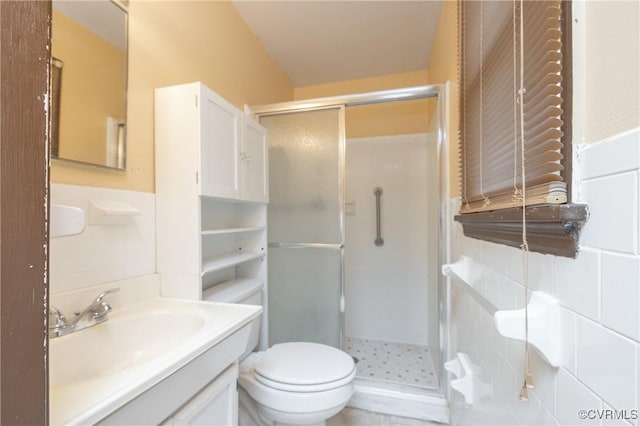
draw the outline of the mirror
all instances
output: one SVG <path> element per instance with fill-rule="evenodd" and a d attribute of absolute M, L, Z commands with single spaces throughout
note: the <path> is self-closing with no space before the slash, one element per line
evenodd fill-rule
<path fill-rule="evenodd" d="M 53 0 L 52 21 L 52 107 L 52 158 L 125 170 L 127 75 L 127 17 L 126 4 L 109 0 Z"/>

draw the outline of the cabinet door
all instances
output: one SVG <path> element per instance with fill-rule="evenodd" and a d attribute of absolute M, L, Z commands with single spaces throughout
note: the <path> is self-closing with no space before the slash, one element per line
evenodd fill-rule
<path fill-rule="evenodd" d="M 225 100 L 212 93 L 205 92 L 202 97 L 202 123 L 201 170 L 202 174 L 201 191 L 202 195 L 226 198 L 240 198 L 240 177 L 238 160 L 240 149 L 239 129 L 241 116 L 240 111 Z"/>
<path fill-rule="evenodd" d="M 266 129 L 248 117 L 244 117 L 243 122 L 243 144 L 241 157 L 243 170 L 243 180 L 242 185 L 244 189 L 244 199 L 259 202 L 268 202 L 268 138 Z"/>
<path fill-rule="evenodd" d="M 218 425 L 237 425 L 238 419 L 238 399 L 237 386 L 238 368 L 237 363 L 227 369 L 208 385 L 189 402 L 184 406 L 174 415 L 171 423 L 173 426 L 194 425 L 205 425 L 209 426 Z"/>

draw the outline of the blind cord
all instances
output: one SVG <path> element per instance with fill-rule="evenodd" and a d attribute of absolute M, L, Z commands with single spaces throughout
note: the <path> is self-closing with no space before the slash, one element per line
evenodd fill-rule
<path fill-rule="evenodd" d="M 519 138 L 518 133 L 518 121 L 517 102 L 513 102 L 513 109 L 514 151 L 514 156 L 513 183 L 514 193 L 512 199 L 514 205 L 521 202 L 522 194 L 517 185 L 517 174 L 518 152 L 518 142 Z M 517 11 L 516 0 L 512 0 L 513 26 L 513 47 L 512 45 L 513 53 L 513 87 L 514 101 L 517 94 L 517 83 L 518 85 L 517 76 L 517 42 L 516 38 L 517 32 L 517 25 L 516 21 Z"/>
<path fill-rule="evenodd" d="M 459 46 L 461 60 L 463 69 L 461 81 L 462 86 L 460 90 L 462 101 L 462 127 L 463 137 L 466 141 L 468 137 L 467 130 L 466 105 L 466 90 L 463 89 L 466 84 L 464 69 L 465 65 L 464 56 L 464 38 L 466 34 L 465 29 L 466 25 L 460 25 Z M 462 195 L 463 199 L 462 201 L 468 211 L 470 207 L 467 194 L 467 167 L 468 163 L 467 158 L 467 150 L 466 146 L 461 147 L 463 155 L 462 174 L 463 172 L 462 183 Z M 460 22 L 466 22 L 465 14 L 465 10 L 458 2 L 458 12 L 460 16 Z"/>
<path fill-rule="evenodd" d="M 484 51 L 483 46 L 484 48 L 484 13 L 483 2 L 480 0 L 480 68 L 480 84 L 479 82 L 480 90 L 479 96 L 480 104 L 479 112 L 480 142 L 480 192 L 481 196 L 484 200 L 484 205 L 488 207 L 491 203 L 490 199 L 484 194 L 484 188 L 483 173 L 484 165 L 483 158 L 484 150 L 483 141 L 484 137 L 483 114 L 483 78 L 484 60 L 483 55 Z"/>
<path fill-rule="evenodd" d="M 524 97 L 526 90 L 524 84 L 524 19 L 523 21 L 524 9 L 523 0 L 519 0 L 520 4 L 519 18 L 520 22 L 519 34 L 520 53 L 519 51 L 520 61 L 520 88 L 518 94 L 520 126 L 521 159 L 522 195 L 522 241 L 524 285 L 525 337 L 524 370 L 524 380 L 519 396 L 521 401 L 528 401 L 528 388 L 534 388 L 532 376 L 530 372 L 529 354 L 530 350 L 529 339 L 528 306 L 527 300 L 529 291 L 528 278 L 528 254 L 529 250 L 527 238 L 526 221 L 526 186 L 525 149 Z"/>

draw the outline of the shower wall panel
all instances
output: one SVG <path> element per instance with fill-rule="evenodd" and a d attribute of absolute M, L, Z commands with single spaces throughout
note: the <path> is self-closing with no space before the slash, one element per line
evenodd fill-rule
<path fill-rule="evenodd" d="M 438 206 L 437 199 L 436 148 L 433 134 L 416 134 L 347 139 L 346 150 L 346 229 L 345 262 L 346 336 L 433 346 L 437 348 L 437 222 Z M 384 246 L 376 246 L 376 209 L 374 191 L 376 187 L 382 188 L 381 205 L 381 228 Z"/>

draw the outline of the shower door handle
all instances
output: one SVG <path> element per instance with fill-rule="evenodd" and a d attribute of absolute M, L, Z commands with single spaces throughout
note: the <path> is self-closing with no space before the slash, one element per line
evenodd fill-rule
<path fill-rule="evenodd" d="M 376 199 L 376 238 L 374 241 L 375 245 L 379 247 L 384 245 L 384 241 L 381 235 L 381 196 L 383 191 L 381 187 L 376 187 L 373 192 Z"/>

